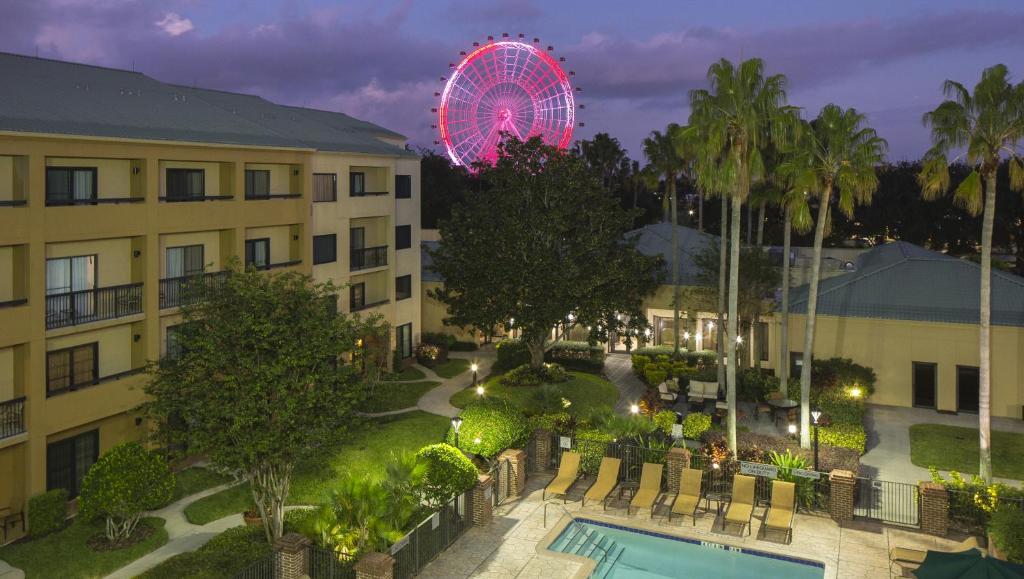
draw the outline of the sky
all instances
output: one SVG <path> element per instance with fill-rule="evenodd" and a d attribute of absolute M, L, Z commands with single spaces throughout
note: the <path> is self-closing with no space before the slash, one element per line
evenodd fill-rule
<path fill-rule="evenodd" d="M 574 83 L 581 88 L 578 139 L 604 131 L 619 139 L 633 158 L 642 159 L 642 138 L 672 122 L 686 124 L 689 89 L 705 87 L 707 67 L 718 59 L 763 58 L 768 72 L 787 75 L 789 101 L 812 119 L 827 102 L 859 109 L 889 145 L 890 160 L 918 159 L 928 147 L 929 137 L 920 117 L 942 100 L 942 82 L 951 78 L 973 87 L 985 67 L 1005 62 L 1016 80 L 1024 78 L 1024 1 L 1020 0 L 543 0 L 234 0 L 0 0 L 0 50 L 140 71 L 162 81 L 257 94 L 279 103 L 342 111 L 407 135 L 413 146 L 436 147 L 431 110 L 451 64 L 476 41 L 506 33 L 540 38 L 575 72 Z"/>

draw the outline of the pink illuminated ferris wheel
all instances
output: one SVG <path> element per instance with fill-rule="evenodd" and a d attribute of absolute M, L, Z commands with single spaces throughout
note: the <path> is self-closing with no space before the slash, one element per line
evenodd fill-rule
<path fill-rule="evenodd" d="M 441 140 L 453 162 L 466 167 L 478 160 L 493 162 L 501 133 L 506 132 L 522 140 L 539 135 L 545 143 L 564 148 L 570 144 L 575 121 L 575 101 L 568 74 L 561 67 L 558 60 L 547 51 L 527 42 L 506 39 L 479 44 L 456 65 L 444 88 L 440 105 L 436 110 Z"/>

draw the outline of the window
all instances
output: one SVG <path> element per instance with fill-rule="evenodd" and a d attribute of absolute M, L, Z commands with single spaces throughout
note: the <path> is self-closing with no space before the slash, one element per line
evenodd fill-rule
<path fill-rule="evenodd" d="M 332 202 L 337 200 L 337 175 L 333 173 L 313 173 L 313 202 Z"/>
<path fill-rule="evenodd" d="M 979 412 L 979 367 L 956 365 L 956 372 L 957 400 L 957 412 L 975 413 Z"/>
<path fill-rule="evenodd" d="M 196 245 L 169 247 L 166 249 L 165 278 L 169 279 L 174 278 L 189 277 L 201 274 L 205 272 L 204 251 L 204 247 L 201 243 Z"/>
<path fill-rule="evenodd" d="M 755 338 L 761 361 L 769 361 L 768 325 L 767 322 L 757 322 L 755 329 Z"/>
<path fill-rule="evenodd" d="M 401 225 L 395 227 L 395 238 L 396 250 L 407 249 L 411 247 L 411 225 Z"/>
<path fill-rule="evenodd" d="M 337 258 L 337 243 L 335 234 L 319 235 L 313 237 L 313 265 L 317 264 L 335 262 Z"/>
<path fill-rule="evenodd" d="M 411 282 L 411 275 L 406 275 L 402 276 L 396 277 L 395 297 L 396 301 L 411 298 L 412 293 Z"/>
<path fill-rule="evenodd" d="M 410 175 L 395 175 L 395 186 L 396 198 L 411 198 L 412 192 L 412 183 Z"/>
<path fill-rule="evenodd" d="M 365 299 L 365 283 L 355 283 L 350 286 L 350 311 L 356 311 L 364 308 L 366 304 Z"/>
<path fill-rule="evenodd" d="M 365 174 L 361 172 L 350 172 L 350 196 L 362 196 L 366 194 L 365 181 Z"/>
<path fill-rule="evenodd" d="M 916 407 L 931 408 L 935 409 L 937 398 L 937 364 L 926 362 L 912 362 L 912 405 Z"/>
<path fill-rule="evenodd" d="M 245 172 L 245 194 L 246 198 L 253 198 L 268 197 L 270 194 L 270 170 L 246 170 Z"/>
<path fill-rule="evenodd" d="M 402 359 L 406 359 L 412 357 L 413 353 L 412 342 L 412 323 L 401 325 L 396 327 L 396 350 L 399 352 Z"/>
<path fill-rule="evenodd" d="M 48 327 L 53 324 L 59 325 L 75 316 L 88 316 L 94 312 L 95 298 L 94 293 L 89 291 L 97 287 L 96 271 L 97 255 L 89 255 L 46 259 L 46 311 Z"/>
<path fill-rule="evenodd" d="M 95 384 L 98 378 L 98 344 L 96 342 L 47 352 L 47 397 L 72 391 Z"/>
<path fill-rule="evenodd" d="M 257 239 L 246 240 L 245 245 L 245 265 L 259 269 L 268 267 L 270 264 L 270 238 L 261 238 Z"/>
<path fill-rule="evenodd" d="M 69 498 L 73 498 L 79 495 L 84 478 L 90 467 L 97 461 L 99 453 L 99 433 L 98 428 L 66 439 L 51 443 L 47 445 L 47 490 L 63 488 L 67 490 Z"/>
<path fill-rule="evenodd" d="M 166 198 L 169 200 L 178 200 L 199 199 L 205 197 L 205 171 L 201 169 L 183 169 L 175 168 L 166 170 Z"/>
<path fill-rule="evenodd" d="M 69 204 L 77 202 L 93 200 L 97 198 L 97 168 L 47 167 L 46 172 L 46 204 Z"/>
<path fill-rule="evenodd" d="M 366 248 L 365 247 L 365 228 L 361 227 L 354 227 L 350 229 L 350 247 L 352 251 Z"/>

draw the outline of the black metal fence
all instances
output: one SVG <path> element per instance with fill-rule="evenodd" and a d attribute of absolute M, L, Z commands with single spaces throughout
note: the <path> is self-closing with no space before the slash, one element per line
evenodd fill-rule
<path fill-rule="evenodd" d="M 512 475 L 511 462 L 506 459 L 499 459 L 491 468 L 488 473 L 494 482 L 491 497 L 493 506 L 496 507 L 501 504 L 510 497 L 511 489 Z"/>
<path fill-rule="evenodd" d="M 467 492 L 457 497 L 444 506 L 440 510 L 424 520 L 412 531 L 392 546 L 390 551 L 396 562 L 395 579 L 408 579 L 413 577 L 464 533 L 473 526 L 472 516 L 473 510 L 471 493 Z"/>
<path fill-rule="evenodd" d="M 224 282 L 228 272 L 212 272 L 199 275 L 160 279 L 159 308 L 164 309 L 193 304 L 206 298 L 209 292 Z"/>
<path fill-rule="evenodd" d="M 879 480 L 857 477 L 854 495 L 854 516 L 868 518 L 888 523 L 911 526 L 919 526 L 919 505 L 920 499 L 918 491 L 918 484 Z"/>
<path fill-rule="evenodd" d="M 18 435 L 26 431 L 24 417 L 24 413 L 26 397 L 23 396 L 6 401 L 0 402 L 0 439 Z"/>
<path fill-rule="evenodd" d="M 339 553 L 313 545 L 309 545 L 306 554 L 307 568 L 307 575 L 312 579 L 355 579 L 356 575 L 354 568 L 355 561 L 347 555 Z"/>
<path fill-rule="evenodd" d="M 278 574 L 278 569 L 280 561 L 280 554 L 277 552 L 273 552 L 256 561 L 234 575 L 232 579 L 275 579 Z"/>
<path fill-rule="evenodd" d="M 387 255 L 388 245 L 350 250 L 350 271 L 356 271 L 370 268 L 387 266 Z"/>
<path fill-rule="evenodd" d="M 967 534 L 983 534 L 986 530 L 989 519 L 993 511 L 1005 505 L 1013 506 L 1024 511 L 1024 497 L 1013 497 L 997 496 L 994 500 L 981 490 L 965 489 L 947 489 L 948 493 L 949 523 L 951 528 Z"/>
<path fill-rule="evenodd" d="M 116 286 L 48 295 L 46 297 L 46 328 L 51 329 L 122 317 L 142 313 L 143 306 L 142 283 L 135 283 Z"/>

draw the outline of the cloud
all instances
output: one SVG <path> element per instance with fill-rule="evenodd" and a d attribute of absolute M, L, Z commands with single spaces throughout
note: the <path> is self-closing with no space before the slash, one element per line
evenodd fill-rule
<path fill-rule="evenodd" d="M 449 3 L 448 12 L 463 20 L 469 20 L 489 23 L 498 22 L 515 24 L 532 22 L 540 18 L 544 12 L 531 0 L 492 0 L 488 1 L 470 0 L 453 0 Z M 499 32 L 513 32 L 508 29 Z"/>
<path fill-rule="evenodd" d="M 161 20 L 154 23 L 170 36 L 175 37 L 190 31 L 194 28 L 192 21 L 187 18 L 183 18 L 179 15 L 173 12 L 167 12 Z"/>

